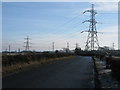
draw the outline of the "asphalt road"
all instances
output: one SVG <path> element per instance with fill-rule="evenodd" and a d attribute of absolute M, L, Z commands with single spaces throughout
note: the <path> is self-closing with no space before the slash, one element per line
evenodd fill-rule
<path fill-rule="evenodd" d="M 73 58 L 72 58 L 68 60 L 56 61 L 54 63 L 50 64 L 46 64 L 42 66 L 30 69 L 31 70 L 24 71 L 10 76 L 4 77 L 2 82 L 3 88 L 94 88 L 94 82 L 93 65 L 92 58 L 90 57 L 82 56 L 78 56 Z"/>

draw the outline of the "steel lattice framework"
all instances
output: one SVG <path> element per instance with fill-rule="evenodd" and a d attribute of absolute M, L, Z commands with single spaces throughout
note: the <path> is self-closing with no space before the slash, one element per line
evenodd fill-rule
<path fill-rule="evenodd" d="M 95 16 L 97 13 L 94 9 L 94 4 L 92 4 L 92 6 L 91 10 L 87 10 L 83 12 L 83 14 L 87 12 L 90 12 L 90 20 L 87 20 L 82 23 L 89 22 L 90 22 L 89 29 L 90 30 L 82 31 L 81 33 L 85 32 L 89 32 L 88 33 L 87 41 L 85 46 L 85 50 L 94 50 L 99 48 L 99 45 L 97 33 L 98 33 L 96 27 L 97 21 L 95 20 Z"/>
<path fill-rule="evenodd" d="M 25 47 L 25 51 L 29 51 L 30 44 L 29 39 L 30 39 L 28 35 L 26 39 L 25 37 L 26 42 L 23 43 L 27 44 L 23 47 Z"/>

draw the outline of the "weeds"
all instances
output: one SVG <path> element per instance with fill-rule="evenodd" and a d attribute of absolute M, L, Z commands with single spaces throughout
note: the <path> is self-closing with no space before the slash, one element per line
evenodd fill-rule
<path fill-rule="evenodd" d="M 51 61 L 63 60 L 73 57 L 73 55 L 60 55 L 62 56 L 58 55 L 55 55 L 51 56 L 47 54 L 48 55 L 39 55 L 41 56 L 35 55 L 26 55 L 12 56 L 3 56 L 3 58 L 2 65 L 3 63 L 2 68 L 2 75 L 5 76 L 15 73 L 22 71 L 26 69 L 30 69 L 30 68 L 39 66 L 43 64 L 47 64 L 53 62 Z"/>

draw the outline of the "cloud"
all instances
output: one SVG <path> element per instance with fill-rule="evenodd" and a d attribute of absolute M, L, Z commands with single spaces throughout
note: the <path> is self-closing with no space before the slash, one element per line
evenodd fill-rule
<path fill-rule="evenodd" d="M 33 47 L 30 47 L 32 51 L 33 49 L 38 50 L 48 50 L 50 46 L 51 49 L 52 47 L 52 42 L 55 42 L 55 49 L 61 49 L 67 46 L 66 43 L 69 42 L 70 44 L 70 49 L 74 49 L 75 47 L 75 43 L 79 43 L 79 46 L 83 49 L 84 49 L 86 40 L 87 40 L 87 33 L 81 34 L 79 33 L 81 32 L 77 32 L 70 34 L 66 35 L 65 33 L 61 34 L 46 34 L 34 35 L 37 37 L 32 36 L 34 37 L 31 36 L 32 40 L 31 39 L 32 44 L 30 45 Z M 118 44 L 117 40 L 118 38 L 117 34 L 118 36 L 117 31 L 118 29 L 117 28 L 119 27 L 115 26 L 110 26 L 112 27 L 108 27 L 100 30 L 98 31 L 105 33 L 101 35 L 101 34 L 98 35 L 98 39 L 99 39 L 100 46 L 107 46 L 105 45 L 110 46 L 114 41 L 116 49 L 117 47 L 117 42 Z M 117 11 L 117 3 L 95 3 L 95 8 L 96 10 L 105 11 Z M 24 49 L 24 43 L 23 43 L 24 41 L 23 39 L 23 42 L 20 42 L 23 44 L 20 44 L 20 45 L 14 42 L 12 42 L 12 47 L 14 47 L 14 49 L 20 48 Z M 36 24 L 36 26 L 39 26 L 39 24 Z M 4 44 L 4 45 L 9 45 L 9 42 L 8 44 Z M 109 0 L 104 0 L 107 1 Z M 49 29 L 51 26 L 50 24 L 50 26 Z M 76 11 L 75 13 L 77 13 Z M 7 47 L 9 46 L 5 46 Z"/>
<path fill-rule="evenodd" d="M 100 32 L 107 33 L 113 33 L 111 34 L 116 33 L 118 33 L 118 26 L 109 26 L 111 27 L 107 27 L 99 30 Z"/>
<path fill-rule="evenodd" d="M 52 48 L 52 42 L 56 43 L 55 44 L 55 49 L 59 49 L 57 50 L 64 48 L 68 47 L 67 46 L 67 44 L 65 43 L 69 42 L 70 44 L 70 49 L 74 49 L 75 47 L 75 43 L 78 42 L 79 42 L 79 41 L 78 37 L 73 37 L 73 39 L 71 36 L 71 39 L 69 35 L 68 37 L 66 34 L 46 34 L 48 35 L 43 35 L 42 38 L 35 39 L 37 38 L 35 36 L 34 39 L 35 37 L 34 41 L 31 42 L 34 43 L 33 47 L 38 48 L 40 50 L 48 50 L 49 47 Z M 74 36 L 74 34 L 72 35 Z M 39 35 L 38 36 L 39 38 Z"/>
<path fill-rule="evenodd" d="M 105 11 L 109 12 L 110 11 L 115 11 L 113 12 L 118 11 L 118 2 L 92 2 L 90 3 L 95 5 L 94 8 L 95 6 L 95 10 L 100 11 Z M 91 9 L 92 8 L 87 8 L 82 11 L 87 10 Z"/>
<path fill-rule="evenodd" d="M 107 3 L 109 2 L 105 3 L 100 3 L 96 4 L 96 8 L 95 9 L 99 11 L 118 11 L 118 3 L 112 2 Z"/>
<path fill-rule="evenodd" d="M 104 32 L 102 33 L 104 34 L 100 34 L 98 33 L 98 38 L 99 44 L 102 48 L 102 46 L 107 46 L 112 47 L 112 44 L 114 41 L 115 45 L 115 49 L 119 48 L 118 47 L 118 26 L 108 26 L 110 27 L 106 27 L 104 28 L 99 30 L 98 32 Z M 87 39 L 87 37 L 88 33 L 84 33 L 80 34 L 81 35 L 77 34 L 77 31 L 76 34 L 77 35 L 78 35 L 81 37 L 79 37 L 80 45 L 83 49 L 84 49 Z"/>
<path fill-rule="evenodd" d="M 31 41 L 32 44 L 29 44 L 33 47 L 30 47 L 30 50 L 35 50 L 40 51 L 49 50 L 49 47 L 51 51 L 52 49 L 52 42 L 56 43 L 55 44 L 55 50 L 57 49 L 59 50 L 63 48 L 67 47 L 67 42 L 69 42 L 71 51 L 73 49 L 75 49 L 75 44 L 78 43 L 80 48 L 84 49 L 85 47 L 86 42 L 88 33 L 80 33 L 80 31 L 76 31 L 76 32 L 69 33 L 65 34 L 67 33 L 57 34 L 49 34 L 51 33 L 45 34 L 36 34 L 29 37 L 32 38 Z M 100 30 L 99 31 L 104 33 L 102 34 L 98 34 L 98 38 L 100 46 L 110 46 L 111 48 L 113 41 L 115 44 L 115 48 L 118 48 L 118 26 L 110 26 L 112 27 L 107 27 Z M 26 49 L 22 46 L 24 46 L 24 39 L 20 40 L 10 42 L 11 46 L 12 51 L 13 50 L 18 50 L 16 49 L 21 48 L 21 50 L 22 50 Z M 4 49 L 4 50 L 8 47 L 9 43 L 7 40 L 6 43 L 3 43 Z"/>
<path fill-rule="evenodd" d="M 101 46 L 112 46 L 113 41 L 115 44 L 115 48 L 118 48 L 118 26 L 110 26 L 112 27 L 107 27 L 98 31 L 103 32 L 103 34 L 99 34 L 98 37 L 99 35 L 99 41 Z"/>
<path fill-rule="evenodd" d="M 36 43 L 36 47 L 38 47 L 40 49 L 46 49 L 47 47 L 47 50 L 49 46 L 50 47 L 52 48 L 52 41 L 55 42 L 55 49 L 61 49 L 67 46 L 66 43 L 69 42 L 70 44 L 70 49 L 74 49 L 75 48 L 75 44 L 78 43 L 81 48 L 84 49 L 85 47 L 86 42 L 87 38 L 87 34 L 89 33 L 85 33 L 81 34 L 80 32 L 75 32 L 71 34 L 69 34 L 67 35 L 63 33 L 64 34 L 47 34 L 45 37 L 43 34 L 43 38 L 39 39 L 35 39 L 35 41 L 33 42 L 39 42 L 37 43 Z M 117 31 L 118 29 L 117 28 L 119 27 L 115 26 L 110 26 L 112 27 L 108 27 L 100 30 L 98 31 L 105 33 L 103 34 L 98 34 L 98 38 L 100 46 L 110 46 L 111 48 L 113 41 L 115 44 L 115 48 L 118 48 L 118 31 Z"/>
<path fill-rule="evenodd" d="M 77 31 L 72 33 L 66 34 L 65 33 L 59 34 L 36 34 L 31 36 L 30 38 L 32 38 L 31 43 L 32 43 L 31 46 L 33 47 L 30 47 L 30 50 L 34 50 L 39 51 L 50 50 L 48 49 L 52 50 L 52 42 L 56 43 L 55 44 L 55 50 L 58 49 L 56 50 L 60 50 L 67 47 L 67 42 L 69 42 L 70 47 L 71 51 L 73 49 L 75 49 L 75 44 L 78 43 L 80 48 L 84 49 L 85 47 L 86 42 L 88 33 L 81 33 Z M 115 44 L 115 48 L 118 48 L 118 26 L 110 26 L 112 27 L 107 27 L 100 30 L 99 31 L 104 33 L 102 34 L 98 34 L 98 38 L 100 46 L 110 46 L 111 48 L 113 41 Z M 22 48 L 20 49 L 22 50 L 26 49 L 22 46 L 24 46 L 24 38 L 23 40 L 19 40 L 15 42 L 16 41 L 11 42 L 11 49 L 16 50 L 18 50 L 18 48 Z M 3 46 L 4 46 L 4 51 L 6 48 L 7 46 L 8 48 L 9 42 L 5 42 Z M 17 43 L 18 42 L 20 43 Z"/>

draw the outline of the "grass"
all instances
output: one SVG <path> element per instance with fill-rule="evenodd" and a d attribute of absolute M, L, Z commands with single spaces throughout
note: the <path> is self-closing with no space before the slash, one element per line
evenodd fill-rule
<path fill-rule="evenodd" d="M 113 57 L 112 58 L 112 59 L 110 63 L 111 68 L 112 72 L 111 73 L 114 78 L 120 81 L 120 57 L 116 56 L 118 57 L 115 56 Z"/>
<path fill-rule="evenodd" d="M 31 61 L 28 63 L 19 63 L 8 66 L 5 67 L 4 65 L 2 68 L 2 75 L 3 77 L 11 75 L 19 72 L 27 70 L 32 68 L 41 66 L 41 65 L 53 63 L 53 61 L 63 60 L 67 60 L 74 57 L 75 56 L 69 56 L 65 57 L 55 58 L 47 59 L 43 59 L 39 61 Z"/>

